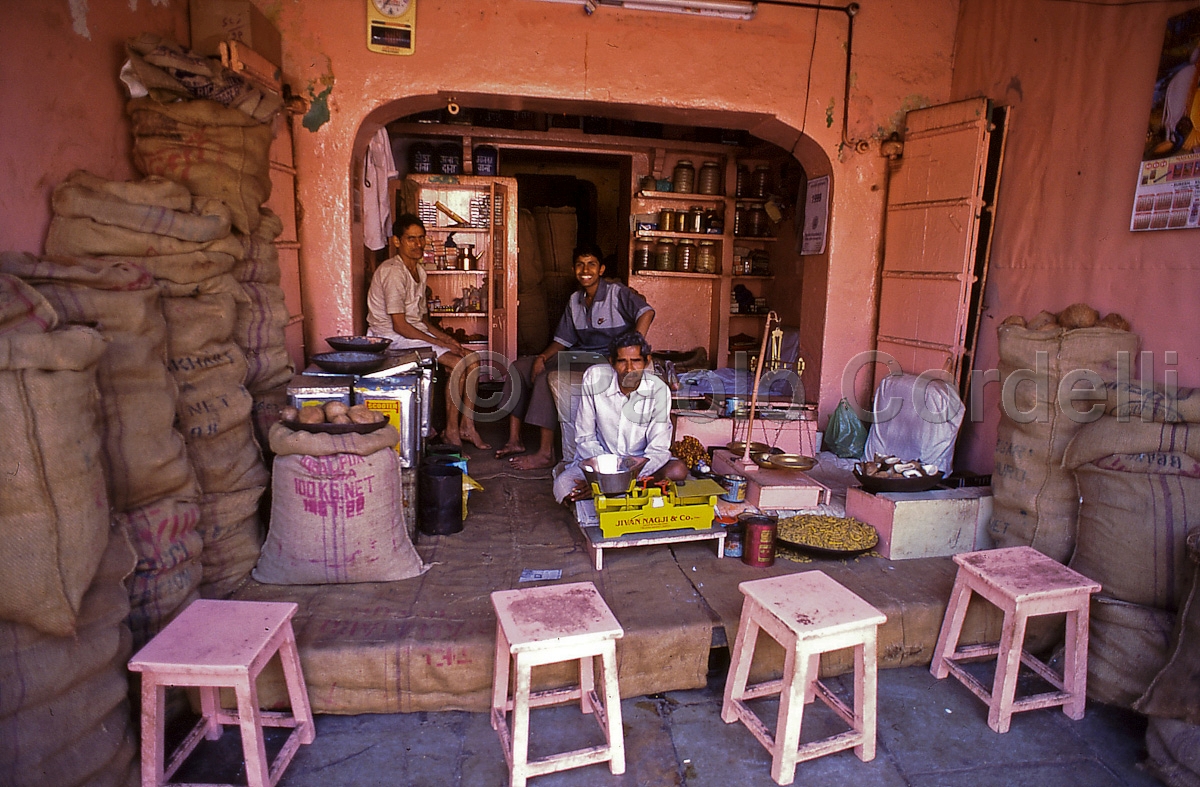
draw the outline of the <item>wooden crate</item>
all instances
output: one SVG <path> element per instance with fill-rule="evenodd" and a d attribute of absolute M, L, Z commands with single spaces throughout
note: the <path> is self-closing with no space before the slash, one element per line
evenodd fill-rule
<path fill-rule="evenodd" d="M 712 465 L 715 472 L 722 474 L 737 474 L 747 477 L 746 501 L 764 510 L 814 508 L 829 501 L 830 489 L 802 472 L 796 471 L 762 469 L 755 465 L 748 468 L 742 468 L 738 463 L 739 457 L 734 457 L 729 451 L 722 449 L 714 452 Z"/>
<path fill-rule="evenodd" d="M 879 532 L 880 540 L 877 552 L 892 560 L 951 555 L 991 547 L 985 528 L 991 515 L 991 487 L 970 487 L 914 493 L 868 493 L 857 487 L 847 488 L 846 515 L 872 525 Z"/>

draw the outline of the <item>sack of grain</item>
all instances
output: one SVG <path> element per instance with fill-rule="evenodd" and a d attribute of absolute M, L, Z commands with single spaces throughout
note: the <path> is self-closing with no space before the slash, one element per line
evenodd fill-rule
<path fill-rule="evenodd" d="M 271 429 L 271 447 L 275 454 L 272 488 L 272 508 L 269 532 L 253 575 L 256 580 L 270 584 L 319 584 L 394 581 L 416 576 L 427 570 L 412 545 L 404 517 L 398 455 L 392 448 L 399 440 L 399 433 L 390 425 L 369 434 L 312 434 L 277 424 Z"/>
<path fill-rule="evenodd" d="M 994 510 L 988 530 L 997 547 L 1028 545 L 1063 563 L 1073 552 L 1078 501 L 1074 475 L 1062 467 L 1062 456 L 1069 441 L 1083 423 L 1058 407 L 1060 381 L 1074 370 L 1089 370 L 1104 382 L 1116 381 L 1122 352 L 1136 353 L 1138 336 L 1105 328 L 1032 330 L 1010 325 L 999 328 L 1000 375 L 1002 386 L 1002 405 L 993 475 Z"/>
<path fill-rule="evenodd" d="M 1088 699 L 1129 708 L 1143 694 L 1167 661 L 1175 617 L 1172 613 L 1144 605 L 1132 604 L 1101 595 L 1094 595 L 1091 600 L 1089 630 L 1087 692 Z"/>
<path fill-rule="evenodd" d="M 1179 616 L 1179 624 L 1169 660 L 1155 677 L 1146 692 L 1134 705 L 1134 709 L 1149 716 L 1176 719 L 1195 725 L 1200 725 L 1200 565 L 1200 540 L 1200 528 L 1188 535 L 1189 553 L 1193 566 L 1191 588 L 1186 602 Z"/>

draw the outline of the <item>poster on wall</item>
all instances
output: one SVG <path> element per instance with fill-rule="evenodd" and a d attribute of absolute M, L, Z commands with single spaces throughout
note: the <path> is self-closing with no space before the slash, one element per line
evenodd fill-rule
<path fill-rule="evenodd" d="M 1146 144 L 1139 170 L 1130 229 L 1136 231 L 1200 228 L 1200 93 L 1197 89 L 1200 65 L 1200 8 L 1169 18 L 1156 79 Z"/>
<path fill-rule="evenodd" d="M 828 210 L 829 175 L 808 180 L 806 194 L 806 205 L 804 213 L 804 227 L 802 233 L 800 255 L 817 255 L 825 251 Z"/>

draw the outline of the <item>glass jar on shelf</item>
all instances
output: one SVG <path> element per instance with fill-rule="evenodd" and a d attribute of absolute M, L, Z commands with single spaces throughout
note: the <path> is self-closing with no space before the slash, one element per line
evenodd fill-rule
<path fill-rule="evenodd" d="M 759 199 L 765 199 L 772 190 L 771 170 L 768 164 L 761 164 L 756 167 L 751 177 L 750 192 L 750 196 Z"/>
<path fill-rule="evenodd" d="M 676 242 L 665 238 L 659 240 L 655 248 L 655 263 L 654 267 L 656 271 L 660 271 L 667 272 L 675 270 L 676 250 Z"/>
<path fill-rule="evenodd" d="M 643 271 L 651 268 L 654 260 L 654 249 L 651 241 L 644 239 L 640 239 L 635 242 L 633 265 L 634 271 Z"/>
<path fill-rule="evenodd" d="M 695 234 L 701 234 L 704 230 L 704 209 L 700 206 L 691 206 L 687 214 L 688 218 L 686 227 L 683 231 Z"/>
<path fill-rule="evenodd" d="M 767 235 L 767 215 L 764 209 L 760 206 L 755 206 L 749 209 L 747 216 L 747 220 L 744 234 L 750 236 L 759 237 Z"/>
<path fill-rule="evenodd" d="M 682 272 L 695 272 L 696 268 L 696 263 L 697 249 L 695 241 L 689 238 L 686 238 L 679 241 L 677 248 L 675 270 Z"/>
<path fill-rule="evenodd" d="M 676 163 L 673 171 L 672 184 L 672 190 L 676 193 L 694 193 L 695 189 L 695 168 L 690 160 L 682 159 Z"/>
<path fill-rule="evenodd" d="M 709 160 L 704 162 L 701 167 L 698 177 L 698 193 L 706 195 L 716 195 L 720 194 L 721 177 L 721 165 L 716 161 Z"/>
<path fill-rule="evenodd" d="M 717 272 L 717 262 L 716 245 L 714 241 L 701 240 L 698 245 L 696 263 L 696 271 L 700 273 L 713 274 Z"/>
<path fill-rule="evenodd" d="M 750 196 L 750 186 L 751 174 L 749 168 L 745 165 L 738 165 L 736 173 L 735 197 L 746 197 Z"/>
<path fill-rule="evenodd" d="M 657 231 L 668 232 L 673 232 L 677 231 L 677 211 L 669 208 L 659 210 Z"/>

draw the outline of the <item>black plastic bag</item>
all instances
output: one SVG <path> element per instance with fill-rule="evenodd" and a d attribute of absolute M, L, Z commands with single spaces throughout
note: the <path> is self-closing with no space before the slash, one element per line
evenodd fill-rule
<path fill-rule="evenodd" d="M 829 419 L 824 434 L 824 447 L 841 458 L 862 459 L 868 429 L 852 410 L 847 400 L 843 398 Z"/>

